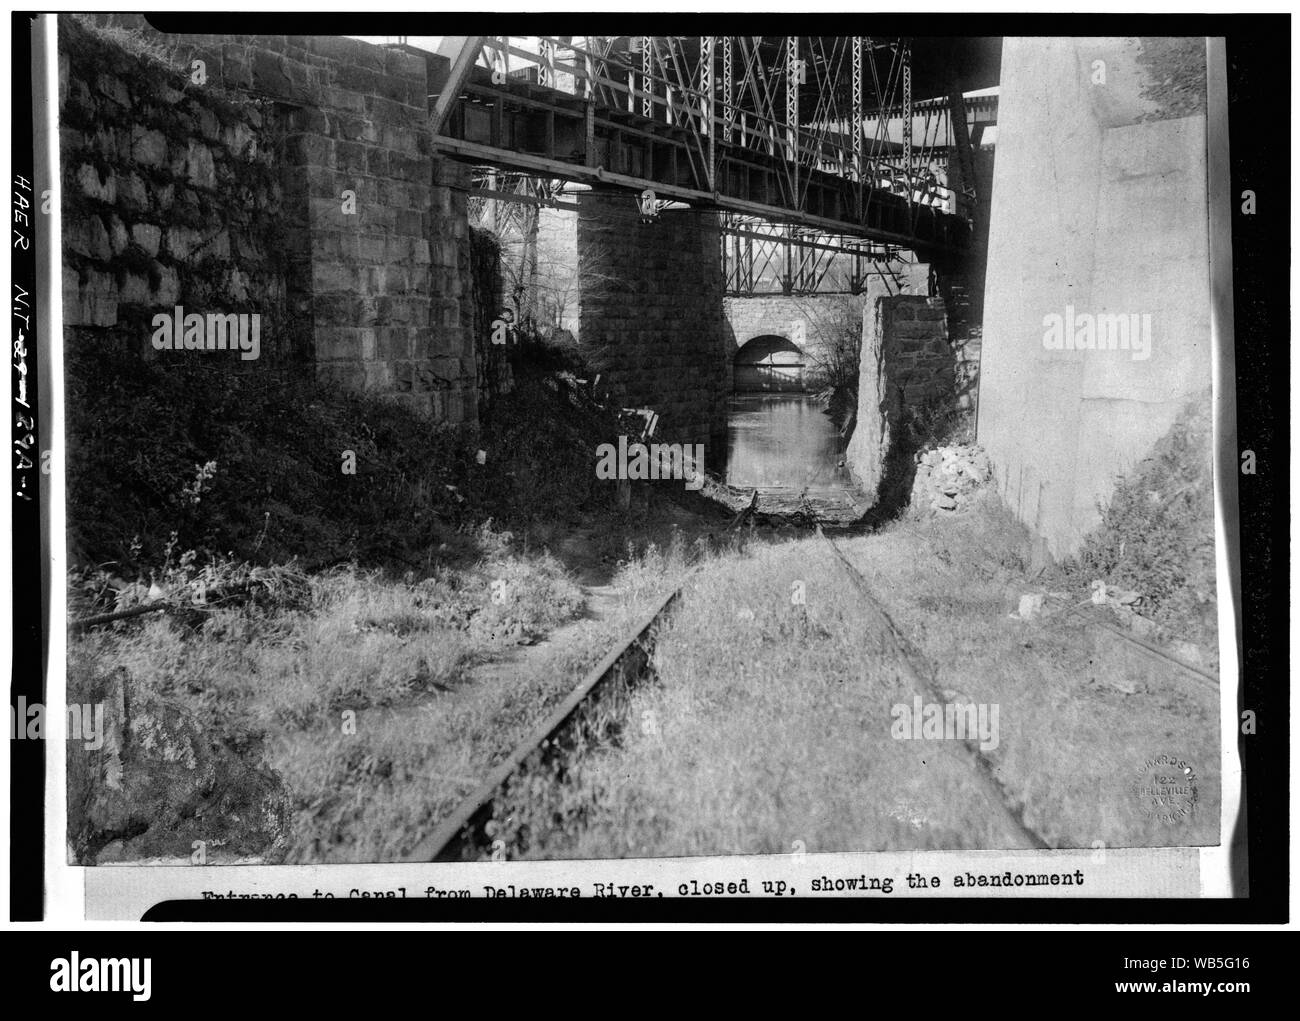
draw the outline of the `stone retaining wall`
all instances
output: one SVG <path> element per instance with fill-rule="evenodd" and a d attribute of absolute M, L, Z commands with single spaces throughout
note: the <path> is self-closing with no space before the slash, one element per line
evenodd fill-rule
<path fill-rule="evenodd" d="M 137 18 L 111 17 L 133 29 L 154 55 L 124 49 L 66 17 L 60 19 L 65 198 L 68 325 L 116 331 L 119 340 L 149 347 L 134 318 L 116 315 L 122 305 L 142 317 L 188 302 L 194 311 L 263 311 L 263 341 L 277 356 L 312 359 L 320 372 L 351 387 L 404 401 L 449 423 L 474 422 L 477 400 L 467 218 L 468 168 L 433 156 L 427 120 L 427 63 L 416 54 L 338 37 L 161 35 Z"/>
<path fill-rule="evenodd" d="M 858 408 L 855 429 L 845 458 L 855 481 L 869 497 L 880 496 L 889 457 L 903 437 L 904 415 L 950 410 L 957 402 L 954 352 L 948 340 L 943 298 L 911 295 L 878 298 L 874 305 L 864 309 Z"/>
<path fill-rule="evenodd" d="M 578 235 L 581 345 L 594 370 L 602 375 L 598 390 L 623 407 L 651 406 L 662 417 L 656 439 L 705 444 L 726 431 L 727 367 L 735 349 L 727 336 L 722 304 L 723 284 L 716 215 L 692 210 L 668 210 L 652 223 L 641 222 L 633 195 L 593 191 L 579 195 Z"/>
<path fill-rule="evenodd" d="M 283 193 L 272 149 L 265 143 L 274 112 L 259 102 L 232 97 L 218 90 L 186 89 L 182 77 L 160 75 L 155 67 L 66 18 L 60 20 L 59 98 L 63 261 L 63 317 L 68 347 L 91 344 L 116 346 L 155 357 L 150 341 L 153 316 L 179 306 L 202 313 L 257 313 L 261 315 L 260 359 L 274 361 L 292 354 L 286 303 L 286 261 L 280 246 L 285 224 Z"/>

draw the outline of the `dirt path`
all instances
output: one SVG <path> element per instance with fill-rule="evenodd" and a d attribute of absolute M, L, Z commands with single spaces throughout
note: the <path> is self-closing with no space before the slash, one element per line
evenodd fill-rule
<path fill-rule="evenodd" d="M 621 606 L 626 591 L 607 584 L 583 584 L 582 588 L 587 602 L 582 616 L 553 630 L 546 637 L 531 645 L 514 645 L 497 658 L 472 668 L 467 675 L 466 683 L 471 684 L 504 679 L 512 675 L 518 675 L 538 667 L 566 651 L 581 646 L 594 625 L 610 618 Z"/>

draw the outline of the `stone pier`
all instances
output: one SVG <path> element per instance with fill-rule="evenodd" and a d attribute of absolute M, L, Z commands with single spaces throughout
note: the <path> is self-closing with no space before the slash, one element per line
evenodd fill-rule
<path fill-rule="evenodd" d="M 655 439 L 707 444 L 726 432 L 727 365 L 733 352 L 723 313 L 723 283 L 716 215 L 692 210 L 666 210 L 650 223 L 642 220 L 633 194 L 593 191 L 579 195 L 577 241 L 580 276 L 580 339 L 593 371 L 601 374 L 598 392 L 625 407 L 651 407 L 662 417 Z"/>

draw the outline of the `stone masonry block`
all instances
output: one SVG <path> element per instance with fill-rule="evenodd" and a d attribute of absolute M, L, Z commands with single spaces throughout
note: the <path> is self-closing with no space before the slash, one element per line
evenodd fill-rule
<path fill-rule="evenodd" d="M 334 167 L 334 142 L 326 136 L 305 132 L 288 136 L 286 144 L 287 154 L 291 163 L 300 164 L 311 164 L 319 166 Z"/>
<path fill-rule="evenodd" d="M 108 259 L 112 252 L 108 232 L 99 216 L 89 215 L 83 218 L 66 220 L 64 228 L 64 244 L 66 248 L 90 258 L 103 261 Z"/>
<path fill-rule="evenodd" d="M 340 64 L 354 64 L 371 71 L 381 71 L 384 67 L 384 48 L 345 37 L 331 36 L 303 36 L 303 45 L 308 52 L 323 57 Z"/>
<path fill-rule="evenodd" d="M 320 102 L 322 106 L 328 109 L 345 111 L 356 114 L 363 114 L 367 112 L 365 96 L 347 89 L 328 87 L 320 90 Z"/>
<path fill-rule="evenodd" d="M 350 292 L 359 289 L 361 274 L 356 267 L 339 263 L 312 262 L 312 287 L 318 293 L 337 291 Z"/>
<path fill-rule="evenodd" d="M 937 330 L 938 323 L 921 323 L 909 321 L 896 321 L 890 325 L 890 330 L 897 339 L 928 339 L 946 336 L 940 326 Z"/>
<path fill-rule="evenodd" d="M 412 346 L 411 331 L 403 326 L 384 326 L 375 328 L 374 333 L 376 345 L 375 350 L 375 357 L 381 360 L 393 360 L 411 357 Z"/>
<path fill-rule="evenodd" d="M 317 363 L 317 374 L 319 378 L 332 380 L 344 388 L 357 392 L 364 392 L 366 378 L 364 364 L 358 361 L 348 361 L 344 362 L 333 362 Z"/>
<path fill-rule="evenodd" d="M 117 199 L 117 184 L 115 176 L 111 173 L 102 178 L 97 169 L 89 164 L 83 164 L 78 170 L 76 179 L 82 193 L 88 197 L 111 204 Z"/>
<path fill-rule="evenodd" d="M 373 331 L 355 327 L 340 327 L 318 328 L 315 332 L 315 350 L 316 358 L 321 361 L 360 360 L 365 358 L 366 339 Z"/>
<path fill-rule="evenodd" d="M 112 274 L 91 270 L 79 278 L 75 270 L 69 271 L 65 266 L 65 278 L 77 281 L 75 288 L 72 292 L 73 300 L 67 303 L 69 292 L 65 291 L 65 304 L 64 313 L 66 325 L 101 326 L 112 326 L 117 324 L 118 290 Z"/>
<path fill-rule="evenodd" d="M 161 228 L 152 224 L 140 223 L 131 227 L 131 237 L 135 244 L 152 257 L 158 255 L 161 239 Z"/>
<path fill-rule="evenodd" d="M 368 162 L 366 153 L 367 147 L 359 142 L 340 140 L 333 143 L 334 149 L 334 161 L 332 165 L 342 172 L 353 174 L 362 174 L 367 173 Z"/>

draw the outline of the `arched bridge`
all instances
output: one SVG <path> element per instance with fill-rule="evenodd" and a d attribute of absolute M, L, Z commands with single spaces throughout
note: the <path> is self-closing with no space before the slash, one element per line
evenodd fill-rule
<path fill-rule="evenodd" d="M 805 390 L 807 365 L 804 350 L 789 337 L 769 334 L 751 338 L 738 349 L 733 360 L 733 390 L 739 393 L 770 392 L 801 392 Z"/>

